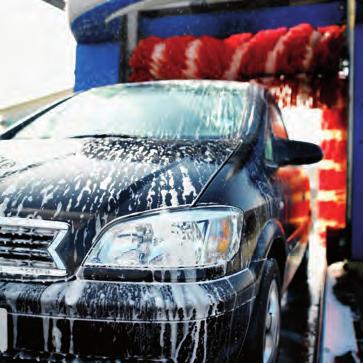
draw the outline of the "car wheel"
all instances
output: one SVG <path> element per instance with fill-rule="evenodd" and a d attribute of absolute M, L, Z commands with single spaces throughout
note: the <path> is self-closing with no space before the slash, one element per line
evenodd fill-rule
<path fill-rule="evenodd" d="M 265 264 L 261 279 L 260 291 L 256 299 L 254 311 L 252 316 L 248 333 L 244 347 L 241 362 L 268 363 L 275 363 L 277 360 L 279 347 L 281 320 L 281 315 L 280 296 L 281 286 L 279 270 L 277 262 L 273 259 L 268 259 Z"/>

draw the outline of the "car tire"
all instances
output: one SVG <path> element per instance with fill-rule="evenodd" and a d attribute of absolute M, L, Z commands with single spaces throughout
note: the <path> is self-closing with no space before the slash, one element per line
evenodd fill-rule
<path fill-rule="evenodd" d="M 275 363 L 278 357 L 281 323 L 281 282 L 279 268 L 275 259 L 268 259 L 265 264 L 261 278 L 259 293 L 256 299 L 255 304 L 241 358 L 239 362 L 268 363 Z"/>

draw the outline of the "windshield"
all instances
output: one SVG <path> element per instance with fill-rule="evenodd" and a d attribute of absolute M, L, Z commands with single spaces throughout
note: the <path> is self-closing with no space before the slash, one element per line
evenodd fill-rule
<path fill-rule="evenodd" d="M 163 139 L 229 139 L 241 136 L 244 125 L 247 91 L 247 87 L 232 87 L 222 82 L 217 85 L 193 83 L 188 84 L 174 83 L 120 85 L 95 89 L 75 96 L 42 115 L 26 126 L 17 133 L 15 138 L 58 138 L 81 137 L 103 135 L 158 138 Z"/>

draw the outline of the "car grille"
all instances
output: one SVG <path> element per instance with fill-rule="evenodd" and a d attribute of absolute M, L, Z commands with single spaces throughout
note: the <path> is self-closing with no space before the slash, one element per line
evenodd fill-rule
<path fill-rule="evenodd" d="M 57 249 L 60 245 L 68 231 L 68 225 L 65 223 L 33 219 L 15 218 L 0 218 L 0 275 L 18 275 L 22 277 L 59 277 L 66 276 L 67 272 L 63 263 L 58 254 Z"/>

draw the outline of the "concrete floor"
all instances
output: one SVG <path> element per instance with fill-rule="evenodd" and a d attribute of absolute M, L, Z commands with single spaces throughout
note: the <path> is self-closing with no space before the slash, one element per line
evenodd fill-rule
<path fill-rule="evenodd" d="M 309 254 L 308 283 L 300 288 L 297 292 L 288 291 L 283 298 L 282 311 L 282 327 L 279 362 L 282 363 L 310 363 L 319 361 L 317 347 L 320 335 L 319 329 L 320 311 L 320 305 L 324 284 L 326 267 L 325 256 L 325 247 L 322 246 L 318 238 L 313 234 L 310 239 Z"/>
<path fill-rule="evenodd" d="M 326 250 L 317 237 L 312 234 L 310 241 L 310 252 L 308 274 L 308 281 L 305 286 L 301 286 L 297 291 L 288 291 L 283 298 L 282 311 L 282 327 L 279 363 L 357 363 L 363 360 L 363 262 L 357 268 L 356 263 L 352 264 L 336 263 L 328 267 L 326 265 Z"/>

